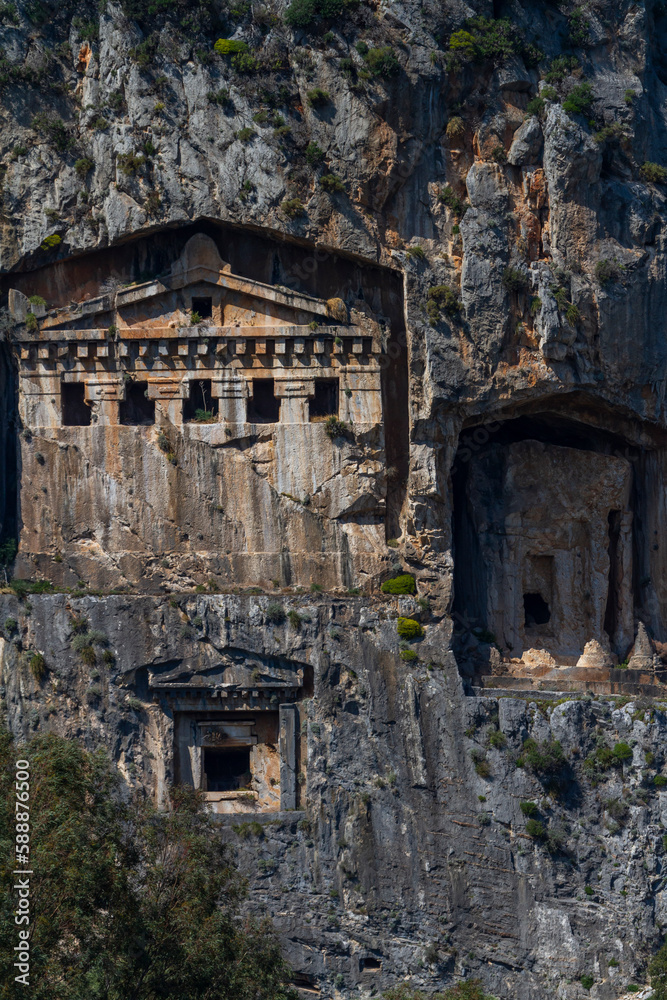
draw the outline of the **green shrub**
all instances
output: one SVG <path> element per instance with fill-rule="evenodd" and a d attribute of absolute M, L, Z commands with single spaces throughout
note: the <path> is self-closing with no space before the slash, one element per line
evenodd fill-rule
<path fill-rule="evenodd" d="M 664 788 L 667 784 L 667 776 L 659 774 L 654 777 L 653 783 L 655 787 L 660 788 Z"/>
<path fill-rule="evenodd" d="M 252 128 L 246 127 L 238 130 L 235 134 L 236 138 L 242 142 L 247 143 L 251 141 L 256 135 L 255 131 Z"/>
<path fill-rule="evenodd" d="M 539 744 L 535 739 L 530 738 L 525 740 L 522 749 L 522 755 L 526 766 L 541 776 L 554 776 L 560 773 L 565 764 L 565 759 L 560 742 L 546 740 Z"/>
<path fill-rule="evenodd" d="M 94 166 L 94 161 L 87 157 L 76 159 L 74 166 L 76 172 L 79 177 L 84 178 Z"/>
<path fill-rule="evenodd" d="M 348 437 L 350 433 L 348 426 L 345 422 L 340 420 L 334 415 L 329 415 L 324 422 L 324 426 L 325 432 L 330 439 L 334 440 L 338 438 Z"/>
<path fill-rule="evenodd" d="M 47 672 L 45 658 L 41 653 L 37 652 L 30 657 L 29 664 L 29 668 L 35 680 L 39 683 L 41 683 L 45 677 Z"/>
<path fill-rule="evenodd" d="M 305 207 L 299 198 L 285 199 L 281 205 L 281 210 L 288 218 L 293 219 L 297 217 L 305 215 Z"/>
<path fill-rule="evenodd" d="M 328 93 L 319 87 L 315 87 L 307 92 L 307 101 L 310 107 L 316 107 L 325 105 L 330 102 L 330 97 Z"/>
<path fill-rule="evenodd" d="M 574 87 L 565 99 L 562 104 L 563 109 L 569 114 L 585 114 L 589 111 L 594 99 L 591 84 L 585 81 Z"/>
<path fill-rule="evenodd" d="M 4 630 L 9 634 L 15 632 L 18 626 L 18 622 L 13 617 L 9 617 L 5 619 L 4 626 Z"/>
<path fill-rule="evenodd" d="M 345 186 L 339 177 L 333 173 L 329 173 L 319 177 L 319 185 L 330 194 L 332 194 L 345 191 Z"/>
<path fill-rule="evenodd" d="M 413 650 L 409 649 L 405 649 L 400 651 L 400 657 L 403 661 L 408 662 L 412 662 L 418 659 L 418 654 Z"/>
<path fill-rule="evenodd" d="M 595 264 L 595 277 L 599 284 L 603 287 L 611 283 L 617 282 L 621 279 L 623 272 L 622 266 L 618 264 L 616 260 L 602 259 Z"/>
<path fill-rule="evenodd" d="M 535 817 L 538 813 L 538 808 L 537 804 L 531 801 L 521 801 L 520 804 L 520 808 L 523 815 L 531 818 Z"/>
<path fill-rule="evenodd" d="M 524 272 L 511 266 L 504 268 L 502 279 L 503 285 L 510 291 L 518 291 L 527 287 L 528 283 L 528 277 Z"/>
<path fill-rule="evenodd" d="M 489 744 L 495 749 L 504 749 L 507 744 L 507 739 L 504 733 L 498 729 L 493 729 L 489 736 Z"/>
<path fill-rule="evenodd" d="M 540 821 L 530 818 L 526 824 L 526 831 L 528 835 L 536 839 L 542 839 L 546 837 L 547 832 L 545 826 Z"/>
<path fill-rule="evenodd" d="M 427 304 L 426 308 L 429 321 L 431 325 L 435 326 L 439 320 L 442 309 L 450 317 L 454 317 L 460 312 L 461 304 L 453 289 L 447 285 L 439 285 L 430 287 L 427 294 Z"/>
<path fill-rule="evenodd" d="M 282 624 L 286 619 L 286 615 L 283 606 L 277 602 L 270 602 L 267 606 L 265 614 L 266 621 L 272 624 Z"/>
<path fill-rule="evenodd" d="M 65 124 L 61 118 L 45 112 L 40 112 L 33 117 L 31 125 L 32 129 L 45 138 L 47 142 L 60 152 L 66 152 L 74 144 L 74 140 L 70 134 Z"/>
<path fill-rule="evenodd" d="M 226 107 L 232 104 L 229 90 L 226 88 L 220 88 L 219 90 L 208 92 L 207 97 L 209 101 L 222 107 Z"/>
<path fill-rule="evenodd" d="M 219 55 L 226 56 L 231 56 L 240 53 L 245 53 L 249 52 L 249 46 L 245 41 L 219 38 L 214 45 L 214 49 Z"/>
<path fill-rule="evenodd" d="M 446 204 L 452 211 L 454 215 L 458 218 L 462 217 L 469 206 L 459 198 L 454 192 L 452 188 L 448 184 L 439 194 L 439 200 Z"/>
<path fill-rule="evenodd" d="M 356 6 L 356 3 L 345 0 L 292 0 L 285 14 L 285 22 L 289 27 L 306 29 L 321 19 L 329 19 L 338 18 L 346 8 Z"/>
<path fill-rule="evenodd" d="M 320 163 L 324 158 L 325 154 L 317 142 L 311 140 L 306 149 L 306 162 L 312 167 L 313 167 Z"/>
<path fill-rule="evenodd" d="M 545 99 L 541 96 L 537 95 L 529 100 L 526 107 L 526 116 L 536 116 L 540 118 L 543 116 L 545 108 Z"/>
<path fill-rule="evenodd" d="M 370 71 L 375 76 L 390 77 L 396 75 L 400 70 L 400 64 L 391 45 L 382 47 L 370 48 L 364 56 L 364 60 Z"/>
<path fill-rule="evenodd" d="M 575 69 L 579 66 L 579 60 L 574 56 L 561 55 L 554 59 L 550 64 L 549 69 L 544 76 L 544 80 L 548 83 L 555 83 L 562 82 Z"/>
<path fill-rule="evenodd" d="M 62 243 L 62 237 L 56 233 L 45 238 L 40 247 L 41 249 L 45 250 L 54 249 Z"/>
<path fill-rule="evenodd" d="M 476 749 L 470 751 L 471 759 L 474 765 L 476 773 L 481 777 L 488 778 L 491 776 L 491 769 L 489 764 L 483 751 Z"/>
<path fill-rule="evenodd" d="M 397 632 L 400 638 L 408 641 L 423 637 L 423 628 L 419 622 L 411 618 L 399 617 L 397 621 Z"/>
<path fill-rule="evenodd" d="M 651 183 L 664 184 L 667 180 L 667 169 L 663 166 L 654 162 L 646 161 L 640 169 L 640 176 L 646 181 Z"/>
<path fill-rule="evenodd" d="M 135 153 L 117 154 L 117 164 L 124 175 L 131 176 L 137 173 L 145 163 L 146 158 L 143 155 Z"/>
<path fill-rule="evenodd" d="M 288 612 L 287 617 L 290 624 L 294 630 L 299 630 L 302 622 L 302 618 L 298 611 L 293 609 Z"/>
<path fill-rule="evenodd" d="M 595 895 L 594 894 L 594 890 L 589 885 L 585 886 L 584 891 L 588 897 Z"/>
<path fill-rule="evenodd" d="M 589 31 L 590 25 L 587 19 L 583 7 L 578 7 L 568 16 L 568 27 L 569 39 L 572 45 L 577 46 L 585 46 L 589 39 Z"/>
<path fill-rule="evenodd" d="M 498 144 L 492 149 L 491 153 L 491 157 L 495 162 L 503 164 L 507 162 L 507 153 L 502 145 Z"/>
<path fill-rule="evenodd" d="M 381 592 L 386 594 L 413 595 L 416 593 L 416 584 L 414 576 L 410 574 L 399 574 L 399 575 L 382 583 L 381 588 Z"/>
<path fill-rule="evenodd" d="M 615 744 L 612 751 L 615 758 L 620 762 L 632 761 L 633 755 L 633 751 L 627 742 L 622 741 Z"/>
<path fill-rule="evenodd" d="M 231 57 L 231 66 L 238 74 L 254 74 L 259 68 L 259 62 L 251 53 L 241 51 Z"/>

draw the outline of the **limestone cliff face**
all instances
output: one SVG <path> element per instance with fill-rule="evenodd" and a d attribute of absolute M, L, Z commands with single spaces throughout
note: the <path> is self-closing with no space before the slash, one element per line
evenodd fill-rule
<path fill-rule="evenodd" d="M 586 7 L 537 1 L 357 4 L 307 30 L 285 26 L 285 5 L 106 2 L 98 8 L 20 0 L 0 6 L 1 165 L 0 262 L 3 285 L 0 439 L 2 561 L 15 576 L 52 582 L 60 593 L 1 597 L 3 710 L 16 733 L 47 725 L 109 750 L 127 779 L 166 805 L 173 780 L 200 786 L 253 873 L 251 904 L 276 919 L 299 984 L 323 997 L 371 996 L 404 977 L 430 991 L 473 973 L 503 1000 L 615 998 L 642 973 L 664 925 L 664 664 L 667 638 L 666 263 L 665 237 L 667 18 L 662 3 L 598 0 Z M 399 571 L 415 575 L 417 594 L 383 598 L 378 583 Z M 399 643 L 398 617 L 421 622 L 422 642 Z M 527 740 L 561 748 L 563 759 L 540 766 Z M 193 241 L 209 255 L 182 282 Z M 214 50 L 218 37 L 237 42 L 235 53 Z"/>

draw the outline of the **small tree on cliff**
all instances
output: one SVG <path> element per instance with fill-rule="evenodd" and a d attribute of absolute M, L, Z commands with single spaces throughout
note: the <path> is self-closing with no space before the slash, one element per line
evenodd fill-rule
<path fill-rule="evenodd" d="M 649 967 L 649 971 L 651 986 L 653 990 L 653 995 L 652 1000 L 667 1000 L 667 940 L 654 956 L 651 961 Z"/>
<path fill-rule="evenodd" d="M 49 734 L 37 736 L 17 755 L 30 761 L 30 867 L 31 940 L 30 996 L 34 1000 L 121 1000 L 294 1000 L 296 993 L 284 985 L 288 970 L 267 927 L 240 918 L 239 909 L 245 886 L 197 792 L 176 788 L 171 813 L 158 813 L 144 802 L 128 803 L 121 798 L 117 773 L 103 753 L 90 754 L 74 742 Z M 17 756 L 8 733 L 0 731 L 0 998 L 25 997 L 25 987 L 14 982 L 14 946 L 18 940 L 14 917 L 17 897 L 14 888 L 15 760 Z"/>

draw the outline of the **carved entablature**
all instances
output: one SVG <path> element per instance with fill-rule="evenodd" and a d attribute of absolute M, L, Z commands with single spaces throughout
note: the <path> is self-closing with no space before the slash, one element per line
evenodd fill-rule
<path fill-rule="evenodd" d="M 142 284 L 116 288 L 91 299 L 50 311 L 13 289 L 9 294 L 9 307 L 15 323 L 13 338 L 19 361 L 22 419 L 29 426 L 203 422 L 210 423 L 300 423 L 333 415 L 355 422 L 376 421 L 380 407 L 381 326 L 371 314 L 349 309 L 341 299 L 325 300 L 233 275 L 210 237 L 200 234 L 191 238 L 169 273 Z"/>

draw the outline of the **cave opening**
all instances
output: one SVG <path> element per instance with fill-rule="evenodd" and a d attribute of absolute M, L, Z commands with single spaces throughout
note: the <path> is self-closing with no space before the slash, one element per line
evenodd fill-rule
<path fill-rule="evenodd" d="M 212 422 L 218 414 L 219 400 L 212 396 L 212 379 L 192 379 L 189 384 L 188 396 L 183 400 L 183 422 L 192 422 L 203 423 Z"/>
<path fill-rule="evenodd" d="M 256 424 L 263 423 L 275 423 L 279 421 L 280 399 L 275 396 L 275 387 L 273 379 L 262 378 L 252 380 L 253 394 L 248 400 L 247 409 L 247 422 Z"/>
<path fill-rule="evenodd" d="M 62 422 L 64 426 L 90 426 L 92 411 L 85 399 L 85 386 L 83 382 L 61 383 L 61 406 Z"/>
<path fill-rule="evenodd" d="M 542 412 L 468 427 L 462 432 L 452 472 L 454 583 L 453 614 L 459 635 L 481 635 L 497 645 L 503 657 L 521 658 L 526 650 L 542 650 L 562 665 L 575 665 L 589 640 L 596 639 L 622 658 L 634 637 L 635 590 L 632 585 L 635 550 L 633 530 L 637 491 L 635 465 L 637 450 L 616 434 L 560 413 Z"/>
<path fill-rule="evenodd" d="M 126 384 L 126 394 L 125 399 L 119 402 L 119 413 L 120 423 L 124 425 L 151 425 L 155 423 L 155 401 L 148 396 L 148 383 L 141 381 L 132 381 Z"/>
<path fill-rule="evenodd" d="M 212 318 L 212 296 L 200 296 L 192 298 L 192 312 L 197 314 L 202 319 Z"/>
<path fill-rule="evenodd" d="M 250 757 L 250 747 L 246 748 L 229 750 L 205 748 L 203 752 L 202 770 L 205 777 L 204 791 L 230 791 L 248 788 L 251 782 Z"/>
<path fill-rule="evenodd" d="M 314 395 L 309 398 L 309 418 L 310 422 L 326 419 L 329 416 L 337 416 L 339 409 L 339 379 L 316 379 L 314 386 Z"/>
<path fill-rule="evenodd" d="M 548 604 L 540 593 L 526 593 L 523 595 L 524 617 L 525 628 L 547 624 L 550 620 L 551 614 Z"/>

